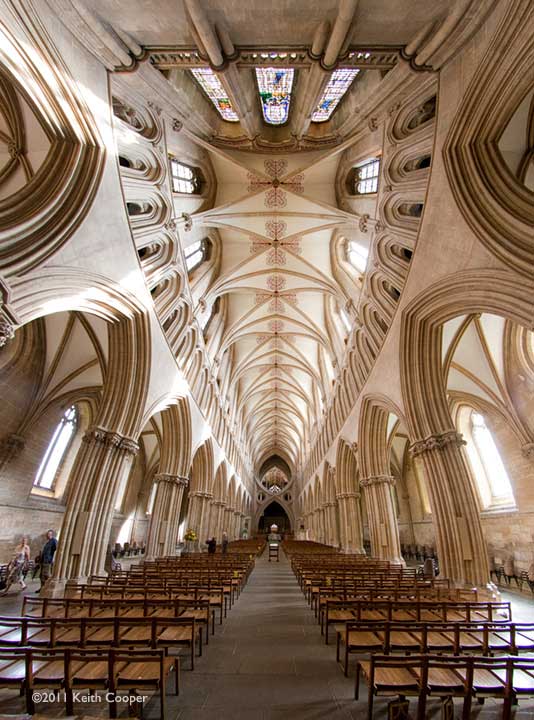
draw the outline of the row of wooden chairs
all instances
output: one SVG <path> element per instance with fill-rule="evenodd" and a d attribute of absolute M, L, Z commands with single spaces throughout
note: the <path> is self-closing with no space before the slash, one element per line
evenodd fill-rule
<path fill-rule="evenodd" d="M 398 706 L 407 705 L 406 697 L 418 697 L 416 719 L 425 720 L 428 699 L 435 697 L 452 706 L 453 698 L 463 698 L 462 719 L 470 719 L 473 698 L 481 702 L 488 698 L 503 700 L 502 719 L 507 720 L 511 717 L 512 707 L 522 697 L 534 697 L 534 658 L 511 656 L 491 657 L 469 656 L 461 657 L 438 655 L 415 655 L 395 656 L 378 654 L 371 656 L 369 660 L 358 660 L 355 684 L 355 699 L 359 698 L 359 680 L 361 676 L 368 686 L 368 720 L 373 718 L 373 701 L 375 696 L 400 697 L 396 703 L 399 716 L 408 717 L 407 709 Z M 451 710 L 443 717 L 453 717 Z"/>
<path fill-rule="evenodd" d="M 195 646 L 198 650 L 198 655 L 202 656 L 203 628 L 201 623 L 196 622 L 195 617 L 182 616 L 176 617 L 101 617 L 57 618 L 0 617 L 0 647 L 38 647 L 123 648 L 143 647 L 152 649 L 177 650 L 184 646 L 189 650 L 191 669 L 194 669 Z"/>
<path fill-rule="evenodd" d="M 343 670 L 346 677 L 348 673 L 349 654 L 374 653 L 388 654 L 402 652 L 420 653 L 473 654 L 491 655 L 499 653 L 526 654 L 534 651 L 534 623 L 497 623 L 489 621 L 469 622 L 389 622 L 375 620 L 366 622 L 349 622 L 336 626 L 336 660 L 340 663 L 340 654 L 343 647 Z"/>
<path fill-rule="evenodd" d="M 167 656 L 164 650 L 127 650 L 112 648 L 89 649 L 65 648 L 44 649 L 27 647 L 15 648 L 0 648 L 0 687 L 16 689 L 25 696 L 27 713 L 32 714 L 36 711 L 36 691 L 55 691 L 64 696 L 66 715 L 71 716 L 74 711 L 74 693 L 80 689 L 99 690 L 104 691 L 110 718 L 116 718 L 121 695 L 125 693 L 129 696 L 146 691 L 157 692 L 159 696 L 161 720 L 165 719 L 166 703 L 166 684 L 171 672 L 175 673 L 175 693 L 179 695 L 179 658 Z"/>
<path fill-rule="evenodd" d="M 330 625 L 342 622 L 390 621 L 413 622 L 477 622 L 481 621 L 496 622 L 510 622 L 512 618 L 511 602 L 471 602 L 420 600 L 364 600 L 358 599 L 347 601 L 327 600 L 321 619 L 321 631 L 325 636 L 325 643 L 328 644 L 328 633 Z"/>

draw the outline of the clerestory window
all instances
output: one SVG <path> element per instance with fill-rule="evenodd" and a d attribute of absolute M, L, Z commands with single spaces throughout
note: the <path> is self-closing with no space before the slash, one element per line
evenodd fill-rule
<path fill-rule="evenodd" d="M 76 430 L 78 419 L 78 415 L 76 407 L 73 404 L 64 414 L 55 430 L 51 440 L 48 446 L 33 483 L 34 487 L 37 487 L 48 490 L 52 489 Z"/>
<path fill-rule="evenodd" d="M 359 164 L 355 167 L 354 178 L 354 194 L 359 195 L 373 194 L 377 192 L 380 169 L 380 158 L 371 158 Z"/>
<path fill-rule="evenodd" d="M 515 505 L 515 500 L 511 483 L 502 459 L 490 431 L 487 426 L 483 415 L 473 410 L 470 415 L 470 426 L 471 436 L 467 443 L 467 451 L 484 509 Z"/>
<path fill-rule="evenodd" d="M 201 189 L 201 182 L 200 175 L 197 169 L 183 163 L 171 157 L 170 163 L 171 167 L 172 184 L 173 192 L 188 194 L 199 194 Z"/>

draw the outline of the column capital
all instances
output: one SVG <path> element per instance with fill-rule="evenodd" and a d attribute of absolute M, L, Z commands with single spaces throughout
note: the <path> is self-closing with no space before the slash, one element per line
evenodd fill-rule
<path fill-rule="evenodd" d="M 342 492 L 335 495 L 338 500 L 343 499 L 354 498 L 359 499 L 360 497 L 360 492 L 356 492 L 352 491 L 354 492 Z"/>
<path fill-rule="evenodd" d="M 385 484 L 395 485 L 396 480 L 393 476 L 389 475 L 377 475 L 375 476 L 370 476 L 365 478 L 361 478 L 359 482 L 360 487 L 367 487 L 376 485 Z"/>
<path fill-rule="evenodd" d="M 101 445 L 114 450 L 123 450 L 128 454 L 136 455 L 139 450 L 139 444 L 133 439 L 116 432 L 105 429 L 97 426 L 94 426 L 86 431 L 83 436 L 82 441 L 87 444 Z"/>
<path fill-rule="evenodd" d="M 410 454 L 414 457 L 429 451 L 438 450 L 443 450 L 446 446 L 451 445 L 458 447 L 466 444 L 461 433 L 457 432 L 454 428 L 440 433 L 434 433 L 421 440 L 414 442 L 410 447 Z"/>
<path fill-rule="evenodd" d="M 212 499 L 214 494 L 210 493 L 201 491 L 193 491 L 189 493 L 190 498 L 191 497 L 195 497 L 207 499 Z"/>
<path fill-rule="evenodd" d="M 167 473 L 157 473 L 154 477 L 154 482 L 166 482 L 172 484 L 180 485 L 186 487 L 189 485 L 189 479 L 185 477 L 179 475 L 175 475 Z"/>
<path fill-rule="evenodd" d="M 521 450 L 522 453 L 525 458 L 534 460 L 534 443 L 530 442 L 532 443 L 526 443 L 522 445 Z"/>
<path fill-rule="evenodd" d="M 1 308 L 1 302 L 0 305 L 0 348 L 4 347 L 8 342 L 14 338 L 15 334 L 15 327 Z"/>

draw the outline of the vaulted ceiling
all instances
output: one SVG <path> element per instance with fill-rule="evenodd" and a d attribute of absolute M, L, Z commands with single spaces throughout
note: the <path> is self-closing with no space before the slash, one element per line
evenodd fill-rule
<path fill-rule="evenodd" d="M 294 469 L 306 453 L 328 398 L 343 344 L 343 331 L 338 310 L 347 302 L 332 273 L 331 252 L 332 235 L 337 229 L 354 225 L 358 217 L 337 208 L 334 188 L 339 156 L 313 154 L 270 157 L 248 153 L 233 153 L 229 155 L 215 154 L 212 160 L 219 185 L 215 207 L 195 216 L 195 222 L 218 232 L 222 254 L 219 276 L 212 284 L 205 299 L 209 306 L 217 297 L 227 296 L 227 321 L 217 354 L 218 363 L 228 351 L 232 358 L 230 387 L 237 405 L 235 413 L 237 427 L 251 443 L 256 467 L 273 454 L 280 455 Z"/>

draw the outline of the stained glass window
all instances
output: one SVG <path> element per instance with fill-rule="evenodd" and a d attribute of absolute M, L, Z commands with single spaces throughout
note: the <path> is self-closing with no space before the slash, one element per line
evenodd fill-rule
<path fill-rule="evenodd" d="M 354 188 L 354 192 L 359 195 L 377 193 L 380 165 L 380 160 L 377 158 L 372 158 L 356 166 L 354 179 L 355 183 Z"/>
<path fill-rule="evenodd" d="M 263 117 L 267 123 L 274 125 L 280 125 L 286 122 L 288 118 L 291 99 L 291 94 L 294 76 L 294 69 L 283 68 L 261 67 L 256 69 L 256 75 L 262 106 Z"/>
<path fill-rule="evenodd" d="M 173 191 L 188 194 L 195 194 L 200 192 L 200 181 L 198 173 L 195 169 L 183 163 L 171 158 L 171 170 Z"/>
<path fill-rule="evenodd" d="M 64 414 L 59 423 L 49 444 L 34 481 L 34 486 L 46 489 L 52 489 L 57 473 L 63 461 L 71 440 L 75 432 L 77 424 L 77 411 L 75 406 L 71 406 Z"/>
<path fill-rule="evenodd" d="M 223 119 L 230 122 L 237 122 L 239 119 L 231 104 L 226 92 L 217 75 L 209 68 L 196 68 L 191 70 L 192 74 L 208 97 L 216 108 Z"/>
<path fill-rule="evenodd" d="M 329 120 L 333 112 L 359 72 L 359 69 L 341 68 L 333 72 L 316 109 L 312 116 L 312 121 L 317 122 L 323 122 Z"/>

